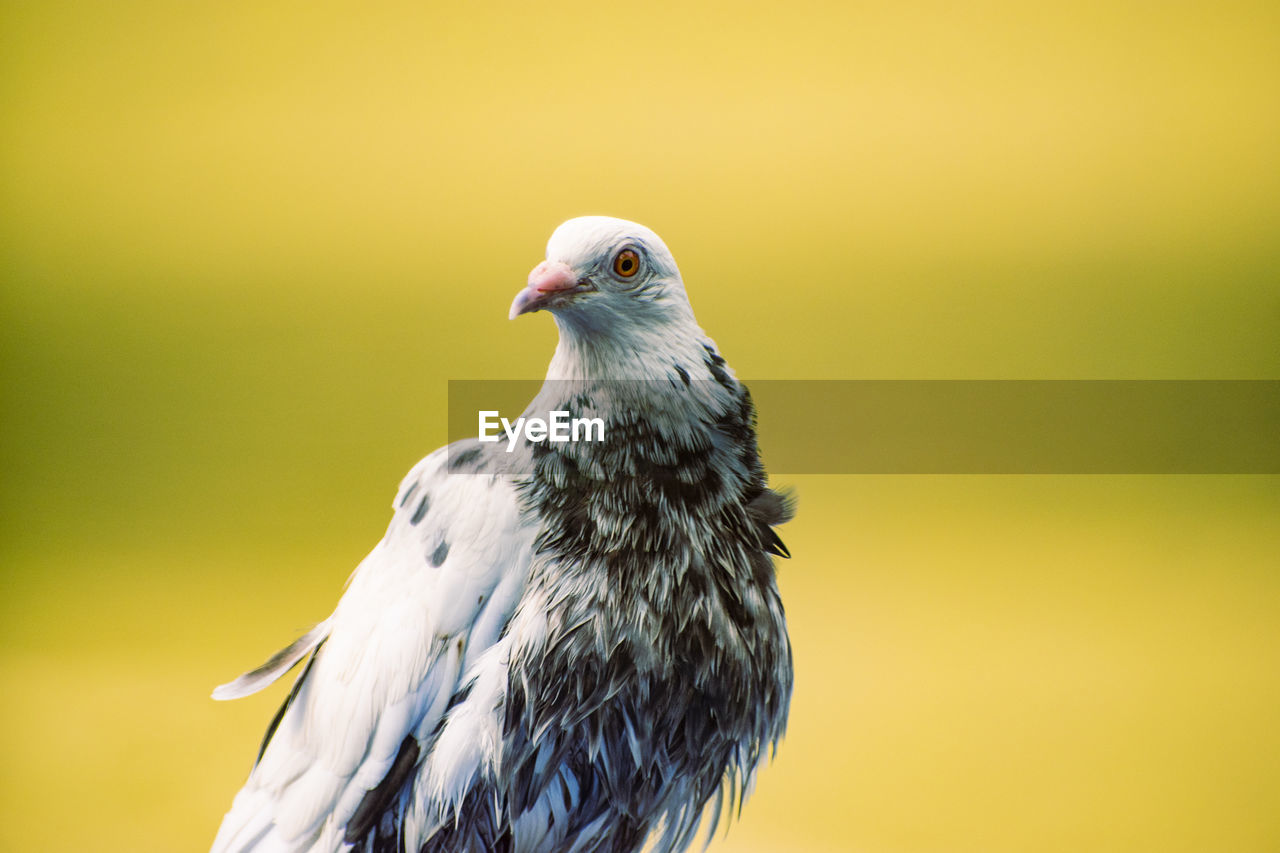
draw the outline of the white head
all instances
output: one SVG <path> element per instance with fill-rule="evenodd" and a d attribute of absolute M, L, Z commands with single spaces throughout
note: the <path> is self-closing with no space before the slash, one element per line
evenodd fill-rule
<path fill-rule="evenodd" d="M 562 339 L 552 366 L 554 373 L 647 376 L 660 367 L 658 361 L 696 351 L 705 337 L 697 325 L 673 256 L 658 235 L 640 224 L 609 217 L 591 216 L 572 219 L 559 226 L 548 241 L 546 259 L 531 271 L 527 287 L 518 293 L 510 309 L 510 318 L 543 309 L 553 313 Z"/>

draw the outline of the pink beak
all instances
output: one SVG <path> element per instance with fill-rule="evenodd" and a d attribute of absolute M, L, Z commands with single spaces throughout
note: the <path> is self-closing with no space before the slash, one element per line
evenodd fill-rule
<path fill-rule="evenodd" d="M 548 307 L 562 297 L 579 292 L 585 288 L 580 287 L 578 278 L 567 264 L 557 261 L 543 261 L 532 270 L 529 276 L 527 287 L 519 292 L 512 303 L 509 314 L 509 319 L 513 319 L 522 314 L 537 311 Z"/>

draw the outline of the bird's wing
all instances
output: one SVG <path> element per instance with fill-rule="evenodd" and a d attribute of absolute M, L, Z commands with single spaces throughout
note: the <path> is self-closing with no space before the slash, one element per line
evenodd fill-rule
<path fill-rule="evenodd" d="M 522 515 L 515 486 L 486 461 L 494 446 L 465 441 L 433 453 L 415 467 L 400 486 L 387 534 L 355 571 L 333 615 L 264 666 L 217 690 L 216 698 L 236 698 L 266 686 L 311 652 L 311 659 L 269 732 L 256 766 L 221 825 L 212 851 L 334 850 L 366 833 L 400 794 L 404 782 L 429 757 L 436 778 L 426 780 L 444 791 L 454 779 L 465 788 L 485 760 L 496 761 L 497 740 L 487 729 L 501 725 L 492 699 L 505 691 L 506 658 L 499 641 L 525 589 L 534 533 Z M 464 738 L 459 725 L 471 714 L 474 738 Z M 451 746 L 445 740 L 472 740 Z"/>

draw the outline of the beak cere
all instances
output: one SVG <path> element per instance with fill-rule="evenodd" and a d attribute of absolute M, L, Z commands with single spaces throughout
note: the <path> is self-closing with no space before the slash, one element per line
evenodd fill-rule
<path fill-rule="evenodd" d="M 509 319 L 514 319 L 519 315 L 557 306 L 566 303 L 574 294 L 591 289 L 589 283 L 578 279 L 571 267 L 560 261 L 543 261 L 532 270 L 529 276 L 527 287 L 519 292 L 512 303 L 509 314 Z"/>

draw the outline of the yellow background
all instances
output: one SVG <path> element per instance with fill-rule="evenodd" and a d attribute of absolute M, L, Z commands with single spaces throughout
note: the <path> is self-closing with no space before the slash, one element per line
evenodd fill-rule
<path fill-rule="evenodd" d="M 3 3 L 0 10 L 0 273 L 3 277 L 0 679 L 0 848 L 7 850 L 204 850 L 287 686 L 238 703 L 214 704 L 207 693 L 327 614 L 350 570 L 382 533 L 398 478 L 444 438 L 446 379 L 539 377 L 555 340 L 545 314 L 507 323 L 506 308 L 558 221 L 587 212 L 635 218 L 662 233 L 680 261 L 698 317 L 743 378 L 1280 378 L 1280 7 L 1273 3 L 1032 3 L 538 4 Z M 798 663 L 790 736 L 719 851 L 1255 851 L 1280 849 L 1280 488 L 1275 477 L 831 477 L 794 478 L 801 515 L 782 532 L 795 557 L 780 566 Z M 816 440 L 840 441 L 839 423 L 814 424 Z"/>

